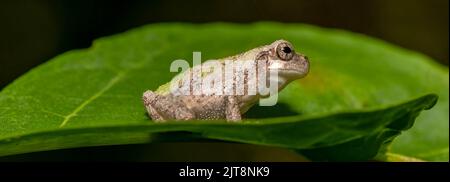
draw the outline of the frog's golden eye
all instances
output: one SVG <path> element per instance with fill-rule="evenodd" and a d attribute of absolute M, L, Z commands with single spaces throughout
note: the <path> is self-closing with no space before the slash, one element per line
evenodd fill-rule
<path fill-rule="evenodd" d="M 294 55 L 294 51 L 292 47 L 289 43 L 283 42 L 284 43 L 280 43 L 277 47 L 277 54 L 280 59 L 286 61 L 290 60 L 293 56 Z"/>

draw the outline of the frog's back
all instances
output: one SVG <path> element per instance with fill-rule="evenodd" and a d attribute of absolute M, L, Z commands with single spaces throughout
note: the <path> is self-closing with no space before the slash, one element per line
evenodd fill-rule
<path fill-rule="evenodd" d="M 161 95 L 165 95 L 169 93 L 170 93 L 170 88 L 171 82 L 168 82 L 158 87 L 156 91 L 155 89 L 155 93 Z"/>
<path fill-rule="evenodd" d="M 185 71 L 178 74 L 175 78 L 168 82 L 160 86 L 155 92 L 160 95 L 167 95 L 173 91 L 183 93 L 188 90 L 182 90 L 187 89 L 186 87 L 182 88 L 178 88 L 174 90 L 171 90 L 172 83 L 181 86 L 183 79 L 189 78 L 189 82 L 190 91 L 187 93 L 191 93 L 193 88 L 202 88 L 202 82 L 193 81 L 193 75 L 197 75 L 197 74 L 201 75 L 202 80 L 213 80 L 217 77 L 220 77 L 220 80 L 225 80 L 224 75 L 220 72 L 207 72 L 208 69 L 202 69 L 207 64 L 213 62 L 219 63 L 223 67 L 227 63 L 224 61 L 238 61 L 244 57 L 250 57 L 247 55 L 253 55 L 261 48 L 257 48 L 250 51 L 216 60 L 210 60 L 206 61 L 199 65 L 197 65 Z M 233 89 L 234 85 L 223 85 L 223 88 L 214 88 L 217 89 L 222 89 L 222 94 L 225 90 L 223 89 Z M 236 75 L 233 75 L 233 80 L 238 79 Z"/>
<path fill-rule="evenodd" d="M 171 87 L 172 83 L 177 85 L 182 86 L 183 82 L 182 81 L 187 78 L 189 81 L 189 87 L 198 88 L 202 88 L 201 85 L 203 83 L 193 81 L 192 78 L 194 74 L 200 74 L 202 79 L 206 79 L 209 77 L 222 77 L 222 75 L 218 75 L 213 73 L 207 72 L 202 72 L 201 69 L 196 69 L 201 67 L 204 63 L 203 64 L 195 66 L 181 73 L 180 73 L 173 79 L 171 81 L 159 86 L 155 93 L 162 95 L 166 95 L 170 93 L 171 93 Z M 182 88 L 178 88 L 174 90 L 172 90 L 176 92 L 181 91 L 185 91 L 183 90 L 179 90 Z M 199 71 L 202 73 L 194 73 L 194 70 Z M 218 61 L 222 64 L 222 60 Z M 184 89 L 188 89 L 185 86 Z"/>

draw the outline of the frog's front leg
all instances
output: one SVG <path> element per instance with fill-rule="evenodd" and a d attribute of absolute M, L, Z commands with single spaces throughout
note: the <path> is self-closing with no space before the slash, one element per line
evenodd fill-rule
<path fill-rule="evenodd" d="M 227 102 L 225 110 L 226 112 L 226 117 L 227 121 L 232 122 L 236 122 L 241 120 L 241 114 L 240 112 L 238 100 L 236 96 L 227 96 L 226 101 Z"/>
<path fill-rule="evenodd" d="M 156 121 L 173 120 L 190 120 L 195 118 L 195 114 L 191 112 L 181 100 L 171 94 L 167 95 L 160 95 L 155 93 L 151 91 L 146 91 L 143 96 L 144 104 L 151 118 Z"/>

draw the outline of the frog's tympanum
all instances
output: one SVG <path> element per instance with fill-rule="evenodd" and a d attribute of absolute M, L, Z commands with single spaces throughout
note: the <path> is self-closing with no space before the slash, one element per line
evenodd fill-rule
<path fill-rule="evenodd" d="M 258 92 L 261 83 L 267 84 L 273 78 L 269 78 L 272 72 L 278 73 L 276 75 L 277 85 L 276 90 L 280 91 L 289 83 L 294 80 L 301 78 L 307 75 L 309 71 L 309 63 L 308 58 L 304 55 L 295 51 L 291 43 L 284 40 L 277 40 L 271 44 L 255 48 L 241 54 L 221 59 L 215 61 L 220 67 L 219 72 L 202 68 L 206 63 L 210 63 L 210 61 L 195 66 L 180 74 L 170 82 L 161 86 L 155 91 L 146 91 L 143 95 L 143 101 L 149 115 L 154 121 L 205 119 L 203 120 L 225 119 L 228 121 L 240 121 L 243 114 L 261 98 L 268 97 L 268 93 L 262 94 Z M 216 91 L 206 93 L 201 91 L 212 87 Z M 231 71 L 225 71 L 228 63 L 232 63 Z M 245 67 L 249 69 L 242 72 L 236 71 Z M 209 82 L 193 80 L 195 78 L 200 78 Z M 268 73 L 263 77 L 258 76 L 263 72 Z M 188 86 L 181 87 L 181 83 L 188 83 Z M 257 91 L 250 93 L 251 88 L 256 88 Z M 200 91 L 192 91 L 200 87 Z M 194 77 L 198 72 L 200 77 Z M 205 85 L 205 83 L 211 83 L 211 79 L 213 84 Z M 238 87 L 242 91 L 237 91 Z"/>

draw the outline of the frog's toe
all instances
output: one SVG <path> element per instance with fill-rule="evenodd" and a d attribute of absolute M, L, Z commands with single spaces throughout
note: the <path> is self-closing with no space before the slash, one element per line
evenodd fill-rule
<path fill-rule="evenodd" d="M 150 105 L 149 105 L 147 106 L 146 107 L 147 111 L 149 116 L 151 117 L 153 121 L 158 122 L 162 122 L 166 120 Z"/>

